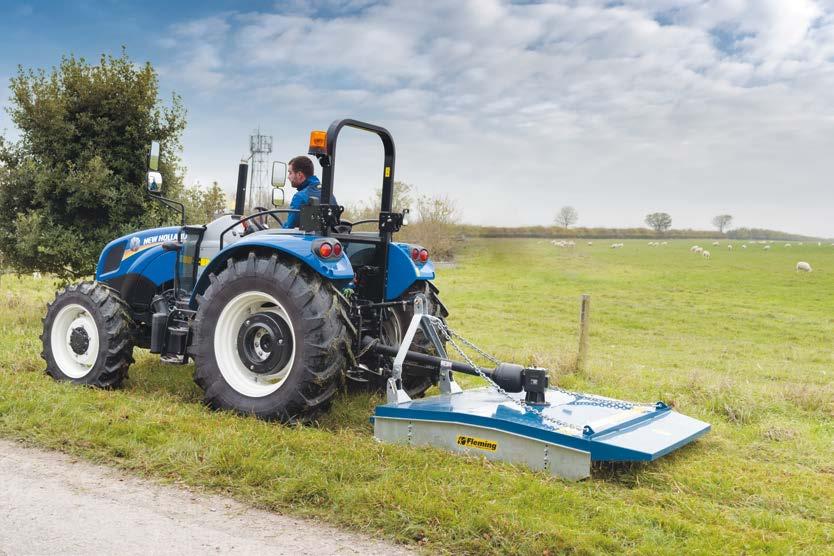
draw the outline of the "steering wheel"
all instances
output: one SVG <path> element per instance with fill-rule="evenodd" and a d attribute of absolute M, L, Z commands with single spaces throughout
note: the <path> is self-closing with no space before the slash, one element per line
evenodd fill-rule
<path fill-rule="evenodd" d="M 276 213 L 269 212 L 268 215 L 274 219 L 279 225 L 279 226 L 283 228 L 283 223 Z M 265 212 L 269 210 L 264 207 L 254 207 L 253 210 L 260 212 Z M 266 225 L 259 229 L 268 229 Z M 262 226 L 259 222 L 257 226 Z"/>
<path fill-rule="evenodd" d="M 348 234 L 352 232 L 353 223 L 347 220 L 341 219 L 339 224 L 331 227 L 335 233 L 344 234 Z"/>

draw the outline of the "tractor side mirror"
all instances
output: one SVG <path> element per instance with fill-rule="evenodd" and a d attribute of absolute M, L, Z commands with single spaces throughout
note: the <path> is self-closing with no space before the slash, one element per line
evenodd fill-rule
<path fill-rule="evenodd" d="M 278 188 L 285 186 L 287 175 L 287 165 L 283 162 L 278 161 L 274 161 L 272 168 L 272 183 L 273 187 Z"/>
<path fill-rule="evenodd" d="M 149 170 L 156 172 L 159 170 L 160 144 L 156 141 L 152 141 L 150 150 L 149 154 L 148 165 Z"/>
<path fill-rule="evenodd" d="M 272 202 L 273 206 L 278 207 L 283 206 L 285 202 L 284 190 L 280 188 L 274 188 L 272 192 Z"/>
<path fill-rule="evenodd" d="M 161 193 L 162 183 L 162 175 L 157 171 L 149 171 L 147 175 L 148 185 L 148 191 L 153 194 L 157 194 Z"/>

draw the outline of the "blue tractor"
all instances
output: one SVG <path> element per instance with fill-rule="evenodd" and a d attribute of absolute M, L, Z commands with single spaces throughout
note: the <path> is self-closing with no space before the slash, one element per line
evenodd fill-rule
<path fill-rule="evenodd" d="M 139 231 L 111 241 L 101 253 L 94 281 L 65 287 L 48 306 L 42 339 L 47 371 L 54 379 L 103 388 L 120 387 L 129 370 L 135 346 L 146 349 L 172 364 L 195 363 L 194 377 L 209 406 L 285 422 L 308 421 L 327 409 L 339 386 L 347 382 L 383 389 L 391 376 L 392 358 L 369 346 L 398 346 L 419 298 L 421 310 L 442 319 L 448 315 L 431 281 L 436 274 L 426 248 L 391 240 L 403 224 L 405 213 L 392 212 L 395 156 L 394 140 L 385 128 L 347 118 L 334 122 L 326 132 L 312 132 L 309 154 L 317 157 L 322 167 L 321 200 L 296 211 L 287 208 L 265 209 L 244 217 L 242 199 L 246 188 L 239 185 L 235 214 L 225 215 L 207 224 L 185 226 L 184 207 L 162 196 L 158 143 L 153 143 L 149 157 L 148 194 L 182 213 L 182 225 Z M 378 135 L 384 149 L 381 205 L 378 219 L 376 232 L 354 231 L 355 224 L 341 218 L 343 207 L 332 205 L 337 138 L 346 126 Z M 410 396 L 420 396 L 439 379 L 435 366 L 411 359 L 403 366 L 396 386 Z M 412 344 L 412 353 L 432 354 L 436 349 L 421 331 Z M 289 212 L 299 212 L 299 228 L 284 229 L 283 220 Z M 285 176 L 273 176 L 273 184 L 283 184 Z"/>

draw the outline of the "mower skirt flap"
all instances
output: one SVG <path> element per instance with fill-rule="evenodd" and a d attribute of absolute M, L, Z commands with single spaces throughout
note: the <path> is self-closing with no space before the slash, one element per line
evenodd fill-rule
<path fill-rule="evenodd" d="M 591 461 L 652 461 L 693 441 L 711 429 L 709 424 L 678 413 L 663 404 L 631 404 L 608 398 L 570 394 L 551 389 L 547 390 L 548 405 L 530 409 L 522 407 L 491 388 L 480 388 L 456 394 L 435 396 L 402 403 L 377 406 L 373 419 L 376 437 L 381 441 L 414 445 L 430 445 L 458 452 L 483 455 L 488 458 L 524 464 L 568 479 L 579 479 L 589 476 Z M 516 400 L 522 400 L 525 394 L 508 394 Z"/>

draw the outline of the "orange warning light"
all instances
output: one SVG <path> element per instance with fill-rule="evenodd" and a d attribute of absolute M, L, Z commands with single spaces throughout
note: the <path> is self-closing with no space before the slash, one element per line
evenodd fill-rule
<path fill-rule="evenodd" d="M 308 155 L 322 155 L 327 153 L 326 146 L 326 131 L 312 131 L 310 135 Z"/>

